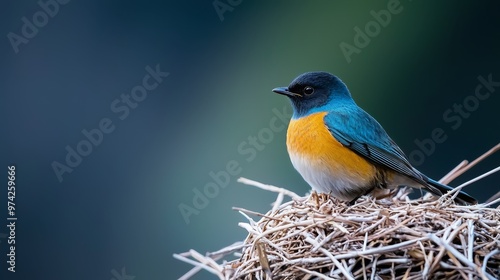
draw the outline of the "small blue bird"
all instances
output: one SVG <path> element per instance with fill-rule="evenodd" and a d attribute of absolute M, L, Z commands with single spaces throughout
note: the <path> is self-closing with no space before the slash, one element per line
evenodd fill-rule
<path fill-rule="evenodd" d="M 321 193 L 329 193 L 342 200 L 354 202 L 358 198 L 377 189 L 387 189 L 402 186 L 425 189 L 435 195 L 440 196 L 453 189 L 426 176 L 413 167 L 404 153 L 388 135 L 378 122 L 355 103 L 347 87 L 338 77 L 326 72 L 307 72 L 295 78 L 288 87 L 281 87 L 273 89 L 275 93 L 286 95 L 291 101 L 294 112 L 287 131 L 287 148 L 293 166 L 313 189 Z M 461 204 L 477 204 L 476 199 L 461 191 L 454 200 Z"/>

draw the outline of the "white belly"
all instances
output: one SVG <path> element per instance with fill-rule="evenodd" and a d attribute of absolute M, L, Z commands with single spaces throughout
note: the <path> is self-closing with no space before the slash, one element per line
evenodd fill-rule
<path fill-rule="evenodd" d="M 297 154 L 293 152 L 289 152 L 290 158 L 293 165 L 303 178 L 316 192 L 323 193 L 331 193 L 332 196 L 345 201 L 349 201 L 362 195 L 371 188 L 370 184 L 364 180 L 360 180 L 359 176 L 355 174 L 345 174 L 342 169 L 338 169 L 334 172 L 331 167 L 320 160 L 313 160 Z"/>

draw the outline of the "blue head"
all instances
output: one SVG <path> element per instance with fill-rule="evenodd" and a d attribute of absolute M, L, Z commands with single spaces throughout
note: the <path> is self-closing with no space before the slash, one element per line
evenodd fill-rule
<path fill-rule="evenodd" d="M 294 111 L 293 118 L 299 118 L 316 112 L 329 111 L 333 108 L 355 104 L 346 86 L 338 77 L 326 72 L 309 72 L 302 74 L 293 80 L 288 87 L 282 87 L 273 89 L 274 92 L 279 94 L 286 95 L 291 101 Z"/>

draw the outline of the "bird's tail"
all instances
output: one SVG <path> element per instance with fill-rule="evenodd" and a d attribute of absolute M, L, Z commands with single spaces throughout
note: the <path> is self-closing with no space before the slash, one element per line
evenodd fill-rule
<path fill-rule="evenodd" d="M 432 179 L 428 178 L 426 178 L 426 182 L 434 188 L 429 188 L 430 191 L 436 195 L 440 196 L 444 194 L 453 189 L 452 187 L 442 184 Z M 471 204 L 478 204 L 477 200 L 466 193 L 462 191 L 459 191 L 457 197 L 456 195 L 455 201 L 460 204 L 466 204 L 464 205 Z M 441 193 L 435 193 L 437 188 L 437 190 Z"/>

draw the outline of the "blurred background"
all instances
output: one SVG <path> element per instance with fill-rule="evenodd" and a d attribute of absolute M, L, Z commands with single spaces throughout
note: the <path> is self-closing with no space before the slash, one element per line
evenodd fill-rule
<path fill-rule="evenodd" d="M 175 260 L 171 255 L 193 249 L 202 253 L 215 250 L 246 237 L 245 230 L 236 225 L 245 218 L 230 208 L 236 206 L 265 213 L 275 198 L 274 194 L 237 183 L 236 179 L 241 176 L 293 190 L 303 196 L 310 188 L 293 169 L 286 152 L 285 137 L 290 108 L 287 98 L 271 93 L 272 88 L 285 85 L 305 71 L 323 70 L 336 74 L 348 85 L 356 102 L 380 122 L 421 171 L 437 180 L 464 159 L 472 160 L 500 141 L 499 121 L 500 89 L 500 47 L 498 3 L 494 1 L 466 2 L 380 1 L 361 4 L 336 1 L 212 1 L 83 1 L 27 0 L 23 1 L 4 1 L 1 11 L 0 75 L 0 167 L 4 176 L 0 190 L 0 279 L 174 279 L 191 269 L 190 265 Z M 16 165 L 16 273 L 7 272 L 7 165 Z M 499 178 L 498 174 L 465 189 L 482 201 L 500 190 Z M 452 183 L 456 185 L 498 166 L 500 155 L 494 155 Z M 431 137 L 434 129 L 443 130 L 447 140 L 423 148 L 416 143 Z M 212 275 L 201 273 L 194 279 L 216 279 Z M 143 80 L 157 88 L 143 91 Z M 92 145 L 83 130 L 97 143 Z"/>

